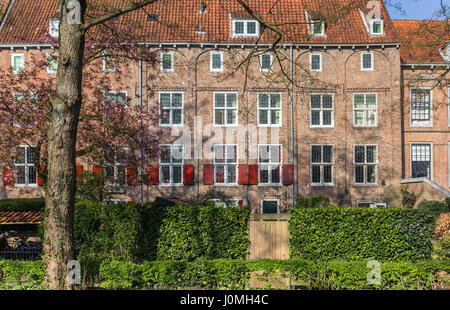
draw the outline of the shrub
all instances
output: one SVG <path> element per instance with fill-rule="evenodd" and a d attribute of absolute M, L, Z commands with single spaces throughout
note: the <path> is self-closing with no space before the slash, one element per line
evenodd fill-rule
<path fill-rule="evenodd" d="M 13 211 L 19 212 L 38 211 L 43 211 L 45 207 L 45 202 L 44 198 L 15 198 L 13 199 L 4 199 L 0 200 L 0 212 Z"/>
<path fill-rule="evenodd" d="M 436 255 L 437 253 L 438 259 L 450 260 L 450 233 L 445 234 L 442 239 L 437 242 Z"/>
<path fill-rule="evenodd" d="M 304 208 L 313 208 L 330 206 L 330 202 L 329 198 L 321 195 L 317 196 L 297 196 L 295 202 L 295 207 Z"/>
<path fill-rule="evenodd" d="M 14 289 L 21 290 L 40 289 L 44 279 L 45 273 L 45 264 L 41 261 L 37 261 L 33 262 L 29 261 L 20 261 L 0 260 L 0 290 L 5 290 Z"/>
<path fill-rule="evenodd" d="M 437 218 L 442 213 L 450 212 L 450 208 L 445 202 L 441 201 L 434 201 L 422 200 L 417 207 L 417 209 L 422 210 L 429 212 L 434 216 Z"/>
<path fill-rule="evenodd" d="M 444 213 L 440 215 L 436 222 L 436 225 L 435 234 L 438 239 L 442 238 L 445 234 L 450 234 L 450 213 Z"/>
<path fill-rule="evenodd" d="M 345 260 L 376 259 L 381 261 L 398 260 L 418 260 L 430 258 L 432 249 L 431 238 L 434 232 L 434 222 L 432 217 L 425 211 L 395 208 L 382 208 L 376 209 L 336 207 L 307 209 L 297 208 L 291 209 L 291 218 L 289 223 L 290 243 L 290 257 L 302 259 L 334 260 L 339 259 Z"/>
<path fill-rule="evenodd" d="M 402 188 L 401 190 L 402 202 L 402 206 L 405 208 L 413 208 L 415 204 L 417 199 L 415 194 L 413 193 L 411 193 L 406 190 Z"/>

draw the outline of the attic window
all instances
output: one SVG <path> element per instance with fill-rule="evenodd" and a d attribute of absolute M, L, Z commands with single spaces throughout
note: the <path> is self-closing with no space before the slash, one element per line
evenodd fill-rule
<path fill-rule="evenodd" d="M 371 19 L 370 24 L 370 34 L 373 35 L 383 35 L 384 33 L 384 25 L 383 20 L 379 19 Z"/>
<path fill-rule="evenodd" d="M 202 0 L 201 3 L 200 12 L 198 13 L 207 13 L 207 8 L 206 4 L 204 0 Z"/>
<path fill-rule="evenodd" d="M 148 14 L 148 21 L 158 21 L 158 15 L 156 14 Z"/>
<path fill-rule="evenodd" d="M 259 25 L 257 21 L 252 19 L 233 19 L 232 22 L 232 37 L 257 37 L 259 34 Z"/>
<path fill-rule="evenodd" d="M 49 23 L 49 35 L 54 38 L 57 38 L 59 35 L 59 27 L 60 21 L 57 19 L 51 19 Z"/>
<path fill-rule="evenodd" d="M 324 36 L 325 34 L 325 23 L 321 20 L 313 20 L 311 23 L 311 35 L 316 36 Z"/>

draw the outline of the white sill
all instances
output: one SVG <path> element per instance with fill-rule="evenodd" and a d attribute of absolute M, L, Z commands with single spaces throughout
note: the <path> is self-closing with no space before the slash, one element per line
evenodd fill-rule
<path fill-rule="evenodd" d="M 323 72 L 322 69 L 318 70 L 317 68 L 317 70 L 311 69 L 310 68 L 310 72 Z"/>
<path fill-rule="evenodd" d="M 113 69 L 109 70 L 103 70 L 104 73 L 115 73 L 116 71 L 116 69 Z"/>
<path fill-rule="evenodd" d="M 238 127 L 238 124 L 221 125 L 220 124 L 218 125 L 219 124 L 214 124 L 214 127 Z"/>
<path fill-rule="evenodd" d="M 163 127 L 182 127 L 185 125 L 183 124 L 161 124 L 158 126 Z"/>
<path fill-rule="evenodd" d="M 169 70 L 161 69 L 161 72 L 166 73 L 172 73 L 175 71 L 173 69 Z"/>
<path fill-rule="evenodd" d="M 265 187 L 280 187 L 284 185 L 281 183 L 258 183 L 258 186 Z"/>
<path fill-rule="evenodd" d="M 210 70 L 211 73 L 222 73 L 225 71 L 222 69 L 217 69 L 213 70 Z"/>
<path fill-rule="evenodd" d="M 357 187 L 377 187 L 379 186 L 378 183 L 354 183 L 353 185 Z"/>
<path fill-rule="evenodd" d="M 332 125 L 310 125 L 310 128 L 317 129 L 328 129 L 333 128 L 336 126 Z"/>
<path fill-rule="evenodd" d="M 280 128 L 282 127 L 281 123 L 280 125 L 270 125 L 258 124 L 258 127 L 263 127 L 268 128 L 272 127 L 276 128 Z"/>
<path fill-rule="evenodd" d="M 357 125 L 353 125 L 353 128 L 378 128 L 378 125 L 368 126 Z"/>
<path fill-rule="evenodd" d="M 323 183 L 325 184 L 317 183 L 312 183 L 311 186 L 314 187 L 333 187 L 336 185 L 333 183 Z"/>
<path fill-rule="evenodd" d="M 374 71 L 374 68 L 371 68 L 367 69 L 361 68 L 361 71 L 365 72 L 370 71 Z"/>
<path fill-rule="evenodd" d="M 410 127 L 420 127 L 429 128 L 434 126 L 431 124 L 425 125 L 417 124 L 413 125 L 415 124 L 410 124 Z"/>
<path fill-rule="evenodd" d="M 239 186 L 239 184 L 237 183 L 214 183 L 214 186 L 221 186 L 228 187 Z"/>
<path fill-rule="evenodd" d="M 185 185 L 183 184 L 161 184 L 160 182 L 159 186 L 162 187 L 167 187 L 165 188 L 174 187 L 182 187 Z"/>
<path fill-rule="evenodd" d="M 36 184 L 28 184 L 30 185 L 24 184 L 14 184 L 14 187 L 19 188 L 37 188 L 40 187 Z"/>

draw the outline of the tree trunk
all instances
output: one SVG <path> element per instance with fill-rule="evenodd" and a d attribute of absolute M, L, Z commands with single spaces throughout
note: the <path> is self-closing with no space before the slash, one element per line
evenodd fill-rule
<path fill-rule="evenodd" d="M 66 0 L 63 2 L 60 25 L 60 43 L 58 69 L 56 79 L 56 90 L 50 100 L 51 108 L 50 123 L 48 131 L 48 177 L 46 187 L 46 205 L 44 255 L 47 271 L 45 287 L 49 289 L 68 289 L 71 285 L 66 281 L 67 269 L 67 263 L 75 258 L 73 236 L 73 222 L 76 185 L 76 144 L 77 130 L 82 99 L 82 74 L 85 38 L 80 24 L 67 24 Z M 80 1 L 82 7 L 80 12 L 82 24 L 85 8 L 85 1 Z"/>

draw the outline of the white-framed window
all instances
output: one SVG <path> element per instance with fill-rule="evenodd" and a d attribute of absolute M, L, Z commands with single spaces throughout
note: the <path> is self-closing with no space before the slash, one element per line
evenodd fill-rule
<path fill-rule="evenodd" d="M 127 106 L 127 91 L 108 91 L 104 93 L 105 98 L 108 100 Z"/>
<path fill-rule="evenodd" d="M 183 145 L 174 144 L 172 145 L 160 145 L 161 149 L 160 158 L 160 186 L 183 186 L 183 164 L 184 160 L 183 151 Z"/>
<path fill-rule="evenodd" d="M 224 144 L 214 145 L 214 181 L 215 185 L 237 185 L 238 161 L 237 145 L 230 144 L 222 145 Z"/>
<path fill-rule="evenodd" d="M 121 161 L 117 155 L 117 152 L 113 150 L 107 152 L 107 159 L 108 159 L 105 163 L 103 168 L 104 172 L 105 183 L 109 188 L 117 187 L 119 188 L 126 185 L 127 169 L 126 165 Z"/>
<path fill-rule="evenodd" d="M 182 126 L 183 124 L 184 118 L 183 114 L 184 110 L 184 106 L 183 102 L 184 94 L 181 92 L 160 92 L 159 95 L 159 102 L 161 117 L 160 122 L 160 126 Z"/>
<path fill-rule="evenodd" d="M 322 70 L 322 54 L 318 53 L 314 53 L 310 54 L 310 70 L 314 72 L 321 72 Z"/>
<path fill-rule="evenodd" d="M 50 74 L 55 74 L 57 71 L 58 66 L 58 62 L 57 55 L 55 54 L 46 53 L 47 65 L 47 73 Z"/>
<path fill-rule="evenodd" d="M 334 145 L 311 145 L 311 155 L 310 159 L 311 165 L 311 182 L 312 186 L 316 186 L 333 185 L 334 163 Z"/>
<path fill-rule="evenodd" d="M 224 53 L 220 51 L 212 51 L 210 54 L 210 71 L 213 72 L 223 72 L 224 69 L 223 62 Z"/>
<path fill-rule="evenodd" d="M 281 121 L 282 113 L 282 99 L 280 93 L 259 93 L 258 96 L 258 126 L 263 127 L 280 127 L 282 120 Z"/>
<path fill-rule="evenodd" d="M 164 51 L 162 52 L 161 53 L 161 57 L 160 61 L 161 67 L 161 72 L 174 72 L 174 53 L 171 51 Z"/>
<path fill-rule="evenodd" d="M 433 143 L 410 143 L 410 156 L 411 164 L 410 162 L 411 172 L 411 178 L 420 178 L 424 177 L 427 178 L 432 179 L 433 175 L 433 160 L 432 162 L 433 154 Z"/>
<path fill-rule="evenodd" d="M 264 53 L 259 56 L 260 58 L 260 68 L 261 72 L 269 72 L 272 70 L 273 62 L 273 54 L 271 53 Z"/>
<path fill-rule="evenodd" d="M 232 30 L 231 37 L 257 37 L 259 34 L 259 24 L 256 20 L 252 19 L 233 19 L 232 22 Z"/>
<path fill-rule="evenodd" d="M 14 163 L 15 167 L 15 181 L 14 185 L 18 187 L 37 187 L 37 173 L 34 164 L 35 159 L 36 155 L 36 147 L 32 146 L 26 146 L 22 145 L 18 147 L 18 148 Z"/>
<path fill-rule="evenodd" d="M 432 107 L 433 94 L 431 88 L 411 88 L 410 93 L 410 112 L 410 122 L 411 126 L 416 126 L 418 127 L 423 126 L 427 127 L 432 125 L 433 114 Z"/>
<path fill-rule="evenodd" d="M 280 200 L 278 199 L 265 199 L 261 200 L 261 213 L 264 214 L 278 214 L 279 212 Z"/>
<path fill-rule="evenodd" d="M 228 205 L 224 202 L 218 199 L 214 199 L 214 207 L 236 207 L 240 204 L 239 203 L 238 199 L 229 199 L 229 203 Z"/>
<path fill-rule="evenodd" d="M 258 178 L 258 185 L 281 185 L 282 171 L 281 173 L 282 163 L 282 145 L 258 145 L 258 165 L 259 169 Z"/>
<path fill-rule="evenodd" d="M 25 68 L 25 55 L 22 53 L 15 53 L 11 54 L 11 62 L 12 70 L 13 74 L 17 74 L 24 70 Z"/>
<path fill-rule="evenodd" d="M 125 203 L 128 201 L 121 199 L 117 199 L 113 198 L 115 199 L 105 199 L 103 200 L 103 204 L 120 204 Z"/>
<path fill-rule="evenodd" d="M 378 168 L 378 151 L 376 145 L 355 145 L 354 150 L 354 172 L 355 184 L 365 184 L 370 185 L 377 184 Z"/>
<path fill-rule="evenodd" d="M 370 22 L 370 34 L 373 35 L 383 35 L 384 33 L 384 23 L 382 19 L 371 19 Z"/>
<path fill-rule="evenodd" d="M 109 54 L 105 52 L 102 56 L 102 60 L 103 72 L 115 72 L 116 70 L 114 57 Z"/>
<path fill-rule="evenodd" d="M 333 94 L 310 94 L 310 105 L 311 111 L 310 128 L 321 128 L 325 127 L 327 128 L 334 127 L 334 115 Z"/>
<path fill-rule="evenodd" d="M 221 92 L 219 93 L 214 93 L 214 126 L 238 126 L 238 93 L 232 92 Z"/>
<path fill-rule="evenodd" d="M 365 94 L 359 93 L 354 95 L 353 99 L 354 115 L 354 121 L 353 123 L 355 127 L 377 127 L 377 94 L 369 93 Z"/>
<path fill-rule="evenodd" d="M 374 69 L 374 54 L 371 52 L 367 52 L 365 53 L 361 53 L 361 71 L 373 71 Z"/>
<path fill-rule="evenodd" d="M 357 206 L 359 207 L 372 208 L 386 208 L 388 204 L 384 203 L 366 202 L 357 202 Z"/>
<path fill-rule="evenodd" d="M 59 29 L 60 21 L 57 19 L 51 19 L 49 22 L 49 35 L 54 38 L 58 38 L 59 36 Z"/>
<path fill-rule="evenodd" d="M 325 22 L 321 20 L 312 20 L 310 26 L 310 32 L 312 36 L 325 36 Z"/>

